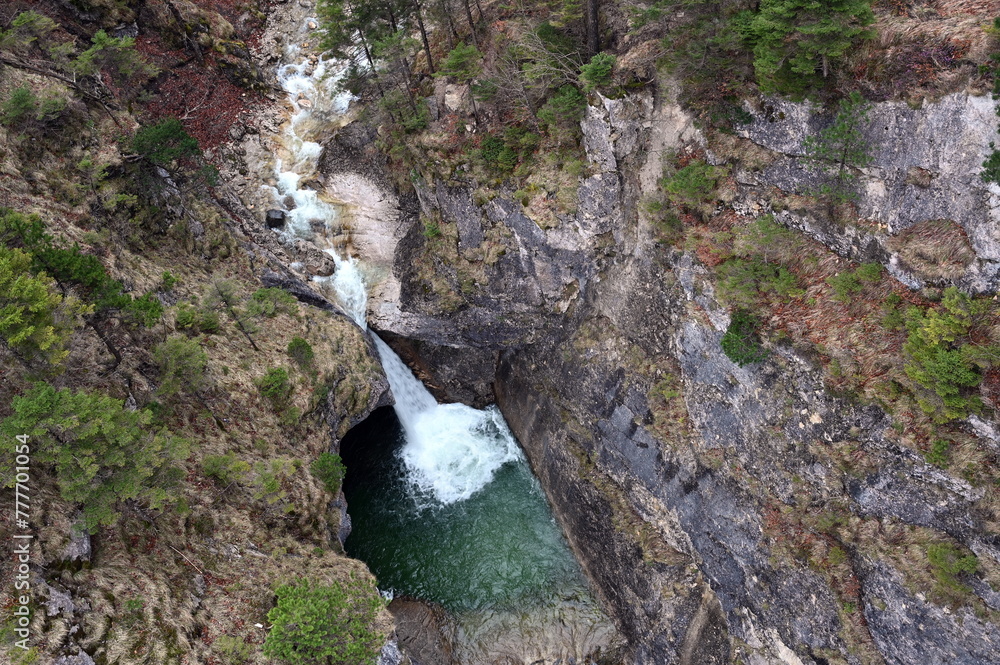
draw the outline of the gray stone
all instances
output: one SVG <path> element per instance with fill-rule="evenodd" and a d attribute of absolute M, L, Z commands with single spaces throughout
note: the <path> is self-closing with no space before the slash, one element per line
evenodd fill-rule
<path fill-rule="evenodd" d="M 389 640 L 383 647 L 379 654 L 377 665 L 401 665 L 404 661 L 404 657 L 395 640 Z"/>
<path fill-rule="evenodd" d="M 279 229 L 284 227 L 286 216 L 285 211 L 278 209 L 271 209 L 266 211 L 265 218 L 265 224 L 268 229 Z"/>
<path fill-rule="evenodd" d="M 92 549 L 90 536 L 83 527 L 82 521 L 76 521 L 70 529 L 70 539 L 67 545 L 60 553 L 58 559 L 62 561 L 89 562 L 92 554 Z"/>
<path fill-rule="evenodd" d="M 95 662 L 91 656 L 81 649 L 76 654 L 70 655 L 64 655 L 60 656 L 53 661 L 53 665 L 95 665 Z"/>

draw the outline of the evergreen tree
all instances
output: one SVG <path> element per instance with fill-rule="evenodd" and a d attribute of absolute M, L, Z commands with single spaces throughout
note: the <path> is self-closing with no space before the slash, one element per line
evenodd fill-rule
<path fill-rule="evenodd" d="M 375 661 L 384 638 L 374 631 L 372 627 L 383 604 L 376 588 L 364 580 L 352 578 L 327 586 L 304 580 L 277 588 L 277 605 L 267 613 L 272 626 L 263 647 L 264 654 L 270 658 L 276 658 L 293 665 L 318 665 L 322 664 L 353 665 L 369 665 Z"/>
<path fill-rule="evenodd" d="M 113 525 L 120 517 L 120 503 L 129 500 L 140 500 L 155 509 L 165 506 L 171 498 L 170 489 L 183 475 L 174 462 L 187 457 L 187 442 L 167 431 L 154 429 L 150 410 L 129 410 L 122 401 L 97 393 L 56 389 L 48 384 L 38 383 L 26 394 L 13 400 L 14 415 L 0 423 L 0 431 L 10 441 L 15 435 L 26 434 L 35 442 L 34 456 L 39 463 L 53 466 L 61 495 L 66 500 L 82 504 L 87 529 L 93 534 L 101 525 Z"/>
<path fill-rule="evenodd" d="M 817 71 L 821 71 L 824 78 L 828 76 L 831 62 L 843 56 L 857 40 L 871 38 L 874 33 L 866 28 L 875 21 L 869 0 L 761 0 L 759 12 L 752 22 L 751 31 L 756 42 L 754 50 L 754 65 L 760 87 L 763 91 L 800 94 L 815 84 Z"/>
<path fill-rule="evenodd" d="M 831 125 L 822 130 L 815 136 L 807 136 L 804 143 L 806 158 L 820 169 L 835 177 L 834 185 L 825 185 L 820 188 L 818 194 L 831 196 L 836 200 L 850 199 L 852 195 L 848 188 L 854 177 L 853 170 L 865 167 L 872 161 L 867 141 L 861 131 L 861 124 L 867 120 L 870 105 L 856 92 L 852 92 L 848 97 L 841 100 L 839 104 L 839 111 Z"/>
<path fill-rule="evenodd" d="M 0 246 L 0 334 L 6 345 L 23 360 L 40 357 L 51 363 L 58 363 L 69 353 L 64 347 L 69 332 L 60 325 L 60 318 L 74 313 L 70 306 L 56 290 L 53 280 L 43 273 L 33 275 L 30 270 L 32 263 L 31 256 L 20 250 Z"/>

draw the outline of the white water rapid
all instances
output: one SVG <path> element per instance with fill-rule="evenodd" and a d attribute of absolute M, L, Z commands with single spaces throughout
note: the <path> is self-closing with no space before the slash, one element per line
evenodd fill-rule
<path fill-rule="evenodd" d="M 295 110 L 282 136 L 287 156 L 275 160 L 275 186 L 270 187 L 277 205 L 286 211 L 286 239 L 310 238 L 334 259 L 336 270 L 331 277 L 313 279 L 334 293 L 341 305 L 360 327 L 366 329 L 367 288 L 361 265 L 354 257 L 342 257 L 329 239 L 344 223 L 338 202 L 323 199 L 322 193 L 303 184 L 316 174 L 322 146 L 313 139 L 321 129 L 335 125 L 348 108 L 351 95 L 335 91 L 342 72 L 342 64 L 303 54 L 299 44 L 308 39 L 309 25 L 315 25 L 315 18 L 305 19 L 296 42 L 287 47 L 277 76 Z M 464 501 L 491 481 L 495 472 L 507 462 L 523 459 L 520 449 L 495 406 L 482 411 L 460 404 L 440 405 L 403 362 L 379 337 L 372 335 L 395 398 L 395 410 L 408 440 L 401 453 L 409 475 L 415 500 L 421 507 Z"/>

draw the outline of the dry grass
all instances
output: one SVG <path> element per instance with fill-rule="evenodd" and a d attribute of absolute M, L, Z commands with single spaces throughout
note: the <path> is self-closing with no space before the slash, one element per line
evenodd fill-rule
<path fill-rule="evenodd" d="M 996 50 L 995 40 L 984 30 L 1000 12 L 996 1 L 946 0 L 916 3 L 891 0 L 878 12 L 875 27 L 878 37 L 854 50 L 845 60 L 845 68 L 868 97 L 875 99 L 901 98 L 915 100 L 925 97 L 934 98 L 971 87 L 976 90 L 985 89 L 977 70 L 977 65 L 986 63 L 991 52 Z"/>
<path fill-rule="evenodd" d="M 975 253 L 963 228 L 951 220 L 927 220 L 914 225 L 889 239 L 888 245 L 891 250 L 898 253 L 900 258 L 907 268 L 923 279 L 932 281 L 957 279 L 963 275 L 975 259 Z"/>

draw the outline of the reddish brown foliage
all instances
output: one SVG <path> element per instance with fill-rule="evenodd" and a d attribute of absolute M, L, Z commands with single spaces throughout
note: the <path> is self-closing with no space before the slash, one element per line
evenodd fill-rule
<path fill-rule="evenodd" d="M 214 57 L 206 58 L 203 65 L 192 59 L 188 59 L 182 51 L 166 49 L 156 35 L 142 35 L 137 42 L 137 49 L 164 70 L 153 87 L 154 96 L 143 107 L 153 121 L 168 117 L 179 118 L 189 133 L 196 138 L 203 149 L 215 147 L 229 140 L 228 132 L 231 126 L 238 122 L 250 105 L 261 102 L 262 98 L 258 93 L 243 89 L 231 82 L 220 69 Z"/>

